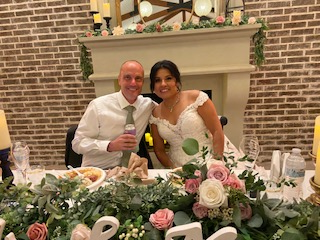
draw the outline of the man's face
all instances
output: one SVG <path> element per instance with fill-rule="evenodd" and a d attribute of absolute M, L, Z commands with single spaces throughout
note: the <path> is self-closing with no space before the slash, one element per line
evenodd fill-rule
<path fill-rule="evenodd" d="M 118 83 L 124 96 L 127 100 L 131 104 L 135 102 L 137 98 L 141 93 L 144 80 L 144 71 L 142 66 L 138 63 L 133 61 L 129 61 L 129 62 L 124 63 L 120 71 L 120 73 L 118 77 Z"/>

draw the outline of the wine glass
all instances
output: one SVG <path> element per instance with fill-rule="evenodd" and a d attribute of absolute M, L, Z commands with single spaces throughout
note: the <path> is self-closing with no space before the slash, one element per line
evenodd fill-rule
<path fill-rule="evenodd" d="M 239 149 L 241 155 L 245 158 L 245 162 L 244 163 L 247 170 L 253 170 L 260 151 L 260 147 L 259 144 L 258 139 L 256 136 L 252 135 L 244 135 L 241 140 L 240 142 Z"/>
<path fill-rule="evenodd" d="M 15 165 L 18 171 L 22 173 L 23 179 L 23 184 L 27 183 L 26 182 L 26 172 L 29 166 L 29 155 L 30 151 L 28 145 L 26 144 L 27 143 L 22 141 L 20 142 L 16 142 L 13 144 L 12 151 L 12 158 Z"/>

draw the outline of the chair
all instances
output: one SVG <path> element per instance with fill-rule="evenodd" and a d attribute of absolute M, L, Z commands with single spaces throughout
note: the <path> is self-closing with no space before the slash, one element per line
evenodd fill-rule
<path fill-rule="evenodd" d="M 65 160 L 65 164 L 66 166 L 70 165 L 73 167 L 80 167 L 82 162 L 82 155 L 77 153 L 73 151 L 72 146 L 72 141 L 74 138 L 75 132 L 77 128 L 77 125 L 73 125 L 68 129 L 66 137 L 66 141 Z M 137 154 L 141 157 L 148 159 L 148 168 L 153 170 L 153 166 L 152 161 L 150 156 L 145 142 L 144 137 L 140 140 L 139 146 L 139 150 Z"/>

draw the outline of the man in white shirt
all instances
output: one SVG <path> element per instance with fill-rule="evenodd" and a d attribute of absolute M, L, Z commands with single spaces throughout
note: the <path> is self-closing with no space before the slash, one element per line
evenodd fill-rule
<path fill-rule="evenodd" d="M 91 101 L 86 110 L 78 126 L 72 145 L 73 150 L 79 154 L 83 154 L 82 167 L 91 166 L 107 169 L 121 165 L 122 150 L 133 150 L 138 146 L 140 141 L 144 134 L 151 113 L 156 104 L 150 98 L 146 98 L 140 95 L 141 93 L 144 80 L 144 70 L 142 65 L 138 61 L 130 60 L 122 64 L 118 78 L 118 83 L 120 87 L 120 91 L 118 92 L 99 97 Z M 128 112 L 125 108 L 130 105 L 134 106 L 133 117 L 136 130 L 136 136 L 129 134 L 124 134 L 124 129 L 126 124 L 126 120 Z"/>

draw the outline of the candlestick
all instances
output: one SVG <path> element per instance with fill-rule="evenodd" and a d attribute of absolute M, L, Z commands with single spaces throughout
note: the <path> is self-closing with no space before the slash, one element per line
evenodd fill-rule
<path fill-rule="evenodd" d="M 318 145 L 317 153 L 316 162 L 315 173 L 314 182 L 319 185 L 320 185 L 320 142 Z"/>
<path fill-rule="evenodd" d="M 311 186 L 311 187 L 315 192 L 316 193 L 312 193 L 306 200 L 310 202 L 311 203 L 316 206 L 320 206 L 320 185 L 316 183 L 315 184 L 314 177 L 313 177 L 311 178 L 310 178 L 309 182 Z"/>
<path fill-rule="evenodd" d="M 110 28 L 110 20 L 113 18 L 109 17 L 104 17 L 104 18 L 106 21 L 106 26 L 109 30 Z"/>
<path fill-rule="evenodd" d="M 313 143 L 312 154 L 315 155 L 317 154 L 317 150 L 320 140 L 320 116 L 317 116 L 315 120 L 314 137 Z"/>
<path fill-rule="evenodd" d="M 103 17 L 111 17 L 110 7 L 110 3 L 104 3 L 103 6 Z"/>
<path fill-rule="evenodd" d="M 90 0 L 90 10 L 93 11 L 98 12 L 98 5 L 96 0 Z"/>

